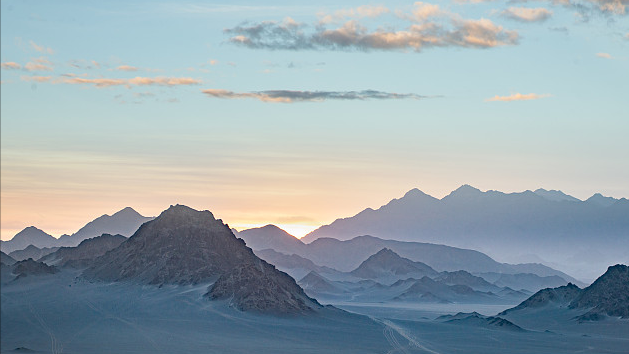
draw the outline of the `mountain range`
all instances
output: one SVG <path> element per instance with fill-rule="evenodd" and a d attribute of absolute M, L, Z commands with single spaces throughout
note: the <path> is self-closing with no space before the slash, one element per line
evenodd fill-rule
<path fill-rule="evenodd" d="M 371 236 L 361 236 L 348 240 L 342 241 L 331 238 L 319 238 L 309 244 L 305 243 L 275 226 L 267 226 L 263 228 L 251 229 L 239 232 L 237 236 L 243 238 L 247 245 L 257 245 L 252 249 L 261 257 L 285 269 L 297 269 L 297 279 L 312 270 L 322 272 L 309 265 L 309 261 L 318 267 L 326 267 L 343 272 L 350 272 L 357 268 L 364 260 L 385 248 L 390 250 L 409 260 L 423 263 L 437 271 L 452 271 L 465 270 L 471 273 L 475 273 L 510 274 L 514 275 L 529 274 L 528 279 L 534 283 L 537 278 L 542 282 L 544 277 L 555 276 L 566 281 L 557 285 L 573 282 L 584 285 L 567 274 L 544 265 L 535 263 L 523 264 L 513 264 L 501 263 L 478 251 L 428 243 L 386 240 Z M 293 258 L 292 265 L 286 260 L 289 256 Z"/>
<path fill-rule="evenodd" d="M 492 190 L 484 192 L 465 184 L 440 200 L 415 189 L 411 190 L 399 199 L 394 199 L 376 210 L 368 208 L 351 217 L 338 219 L 311 232 L 301 240 L 306 244 L 322 238 L 334 238 L 340 240 L 351 240 L 357 236 L 366 235 L 395 240 L 435 243 L 478 250 L 503 261 L 521 260 L 523 255 L 532 254 L 549 261 L 549 265 L 591 279 L 602 273 L 607 265 L 629 260 L 629 200 L 605 197 L 597 193 L 587 200 L 582 201 L 558 191 L 539 190 L 516 193 L 504 193 Z"/>
<path fill-rule="evenodd" d="M 138 228 L 142 224 L 153 219 L 152 217 L 145 217 L 140 214 L 131 207 L 127 207 L 111 215 L 106 214 L 99 217 L 88 223 L 76 232 L 71 235 L 62 235 L 58 239 L 33 226 L 30 226 L 21 231 L 10 240 L 1 242 L 1 249 L 8 254 L 15 251 L 25 249 L 27 246 L 32 245 L 38 248 L 67 247 L 73 247 L 79 245 L 83 240 L 99 236 L 103 234 L 119 234 L 127 237 L 133 234 Z"/>

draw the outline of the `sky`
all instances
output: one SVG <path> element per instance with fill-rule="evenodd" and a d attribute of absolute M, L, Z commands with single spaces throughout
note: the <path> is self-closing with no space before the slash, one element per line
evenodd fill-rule
<path fill-rule="evenodd" d="M 537 188 L 558 189 L 584 200 L 596 192 L 615 197 L 629 197 L 629 109 L 629 0 L 463 0 L 420 2 L 300 1 L 270 1 L 266 2 L 54 1 L 1 1 L 1 238 L 5 241 L 30 224 L 56 236 L 74 232 L 94 218 L 131 206 L 145 216 L 155 216 L 174 203 L 211 211 L 234 228 L 245 228 L 273 223 L 298 236 L 340 217 L 352 216 L 367 207 L 376 208 L 416 187 L 440 199 L 464 183 L 485 190 L 516 192 Z"/>

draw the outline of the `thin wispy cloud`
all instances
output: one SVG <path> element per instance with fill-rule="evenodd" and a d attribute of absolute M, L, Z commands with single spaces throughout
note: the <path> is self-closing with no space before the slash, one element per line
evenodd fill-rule
<path fill-rule="evenodd" d="M 30 82 L 38 82 L 42 83 L 45 82 L 49 82 L 53 79 L 52 78 L 51 76 L 22 76 L 19 78 L 23 81 Z"/>
<path fill-rule="evenodd" d="M 255 99 L 264 102 L 284 103 L 305 102 L 319 102 L 327 100 L 377 100 L 400 99 L 422 99 L 428 97 L 410 93 L 402 94 L 385 92 L 373 90 L 353 91 L 307 91 L 285 90 L 273 90 L 250 92 L 237 92 L 220 89 L 206 89 L 201 91 L 210 98 L 233 99 Z"/>
<path fill-rule="evenodd" d="M 44 57 L 39 57 L 41 58 L 36 58 L 24 65 L 24 69 L 28 71 L 34 72 L 41 71 L 53 71 L 54 69 L 53 64 L 48 59 Z"/>
<path fill-rule="evenodd" d="M 134 72 L 140 70 L 136 67 L 127 65 L 121 65 L 117 67 L 116 68 L 117 71 L 121 71 Z"/>
<path fill-rule="evenodd" d="M 129 79 L 117 78 L 90 78 L 82 77 L 72 74 L 65 74 L 57 78 L 47 77 L 49 79 L 43 80 L 35 79 L 43 77 L 31 76 L 23 76 L 20 78 L 24 81 L 30 81 L 49 82 L 55 84 L 86 85 L 98 88 L 103 88 L 117 86 L 123 86 L 130 88 L 133 86 L 164 86 L 171 87 L 178 86 L 197 85 L 203 82 L 200 80 L 187 77 L 137 77 Z"/>
<path fill-rule="evenodd" d="M 503 102 L 518 101 L 533 100 L 545 98 L 552 96 L 549 94 L 539 94 L 531 93 L 527 94 L 515 93 L 508 96 L 499 96 L 497 95 L 484 101 L 488 102 L 492 102 L 501 101 Z"/>
<path fill-rule="evenodd" d="M 398 16 L 413 22 L 403 30 L 392 30 L 387 28 L 369 29 L 356 20 L 349 20 L 339 27 L 329 29 L 322 25 L 313 26 L 291 20 L 285 20 L 281 22 L 267 21 L 251 24 L 246 23 L 223 31 L 231 37 L 227 40 L 234 44 L 253 49 L 286 50 L 342 50 L 346 51 L 357 50 L 365 51 L 376 50 L 386 51 L 397 50 L 412 50 L 418 52 L 425 48 L 434 47 L 454 47 L 487 48 L 517 44 L 519 36 L 516 31 L 508 30 L 487 19 L 464 19 L 459 15 L 440 9 L 438 5 L 434 5 L 417 2 L 411 14 L 398 13 Z M 432 17 L 441 17 L 433 20 Z"/>
<path fill-rule="evenodd" d="M 613 59 L 613 58 L 610 53 L 599 52 L 601 53 L 597 53 L 596 56 L 600 58 L 609 59 Z"/>
<path fill-rule="evenodd" d="M 16 70 L 21 69 L 21 65 L 15 62 L 3 62 L 5 63 L 1 63 L 0 65 L 2 69 L 12 70 Z"/>
<path fill-rule="evenodd" d="M 544 1 L 557 6 L 562 6 L 576 10 L 581 16 L 588 17 L 594 12 L 600 12 L 611 15 L 625 15 L 627 12 L 627 6 L 629 6 L 629 0 L 512 0 L 513 3 L 523 3 Z"/>
<path fill-rule="evenodd" d="M 31 40 L 29 43 L 32 49 L 33 49 L 38 52 L 43 53 L 50 54 L 54 54 L 54 50 L 51 48 L 36 44 L 35 42 Z"/>
<path fill-rule="evenodd" d="M 544 21 L 548 19 L 552 16 L 553 12 L 545 8 L 534 8 L 514 7 L 510 7 L 501 12 L 502 16 L 515 20 L 523 22 L 540 22 Z"/>

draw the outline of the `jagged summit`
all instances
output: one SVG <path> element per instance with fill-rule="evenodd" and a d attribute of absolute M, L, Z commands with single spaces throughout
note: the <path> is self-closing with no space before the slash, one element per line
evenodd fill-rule
<path fill-rule="evenodd" d="M 570 304 L 570 308 L 592 308 L 589 313 L 592 314 L 604 314 L 610 316 L 619 316 L 625 318 L 629 318 L 629 266 L 618 264 L 609 267 L 607 271 L 602 275 L 593 283 L 582 291 L 578 295 Z"/>
<path fill-rule="evenodd" d="M 157 218 L 144 224 L 127 240 L 117 247 L 96 260 L 94 265 L 86 269 L 83 274 L 86 278 L 108 281 L 126 281 L 134 283 L 155 285 L 212 283 L 207 294 L 210 299 L 228 299 L 232 305 L 242 310 L 281 313 L 300 313 L 310 311 L 321 307 L 316 301 L 309 298 L 291 277 L 255 256 L 250 248 L 246 247 L 243 241 L 235 237 L 227 225 L 217 218 L 209 211 L 197 211 L 184 205 L 174 205 L 161 213 Z"/>
<path fill-rule="evenodd" d="M 580 202 L 580 200 L 572 196 L 566 194 L 559 190 L 548 190 L 540 188 L 532 192 L 548 200 L 562 202 L 560 201 L 565 201 Z"/>
<path fill-rule="evenodd" d="M 606 197 L 604 196 L 600 193 L 596 193 L 586 200 L 587 204 L 588 203 L 594 204 L 603 207 L 608 207 L 616 203 L 619 200 L 612 197 Z"/>

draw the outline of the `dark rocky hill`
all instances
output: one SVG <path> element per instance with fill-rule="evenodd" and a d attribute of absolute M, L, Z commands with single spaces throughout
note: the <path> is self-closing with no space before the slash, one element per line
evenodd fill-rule
<path fill-rule="evenodd" d="M 83 273 L 86 278 L 108 281 L 128 281 L 133 283 L 159 285 L 176 284 L 182 285 L 214 282 L 206 295 L 211 299 L 222 299 L 229 300 L 231 305 L 242 310 L 287 314 L 309 312 L 322 307 L 316 301 L 308 297 L 292 278 L 256 256 L 250 248 L 246 247 L 244 241 L 235 237 L 227 225 L 218 220 L 208 211 L 197 211 L 182 205 L 172 206 L 155 219 L 142 225 L 134 235 L 113 250 L 100 257 Z"/>
<path fill-rule="evenodd" d="M 584 317 L 588 317 L 596 314 L 612 316 L 619 316 L 625 318 L 629 318 L 629 266 L 618 264 L 609 267 L 607 271 L 593 283 L 578 294 L 570 304 L 569 308 L 593 308 Z"/>
<path fill-rule="evenodd" d="M 44 263 L 35 261 L 29 258 L 29 259 L 17 262 L 12 266 L 12 274 L 16 275 L 16 279 L 17 279 L 29 276 L 33 276 L 54 274 L 58 272 L 57 268 L 53 266 L 49 266 Z"/>

